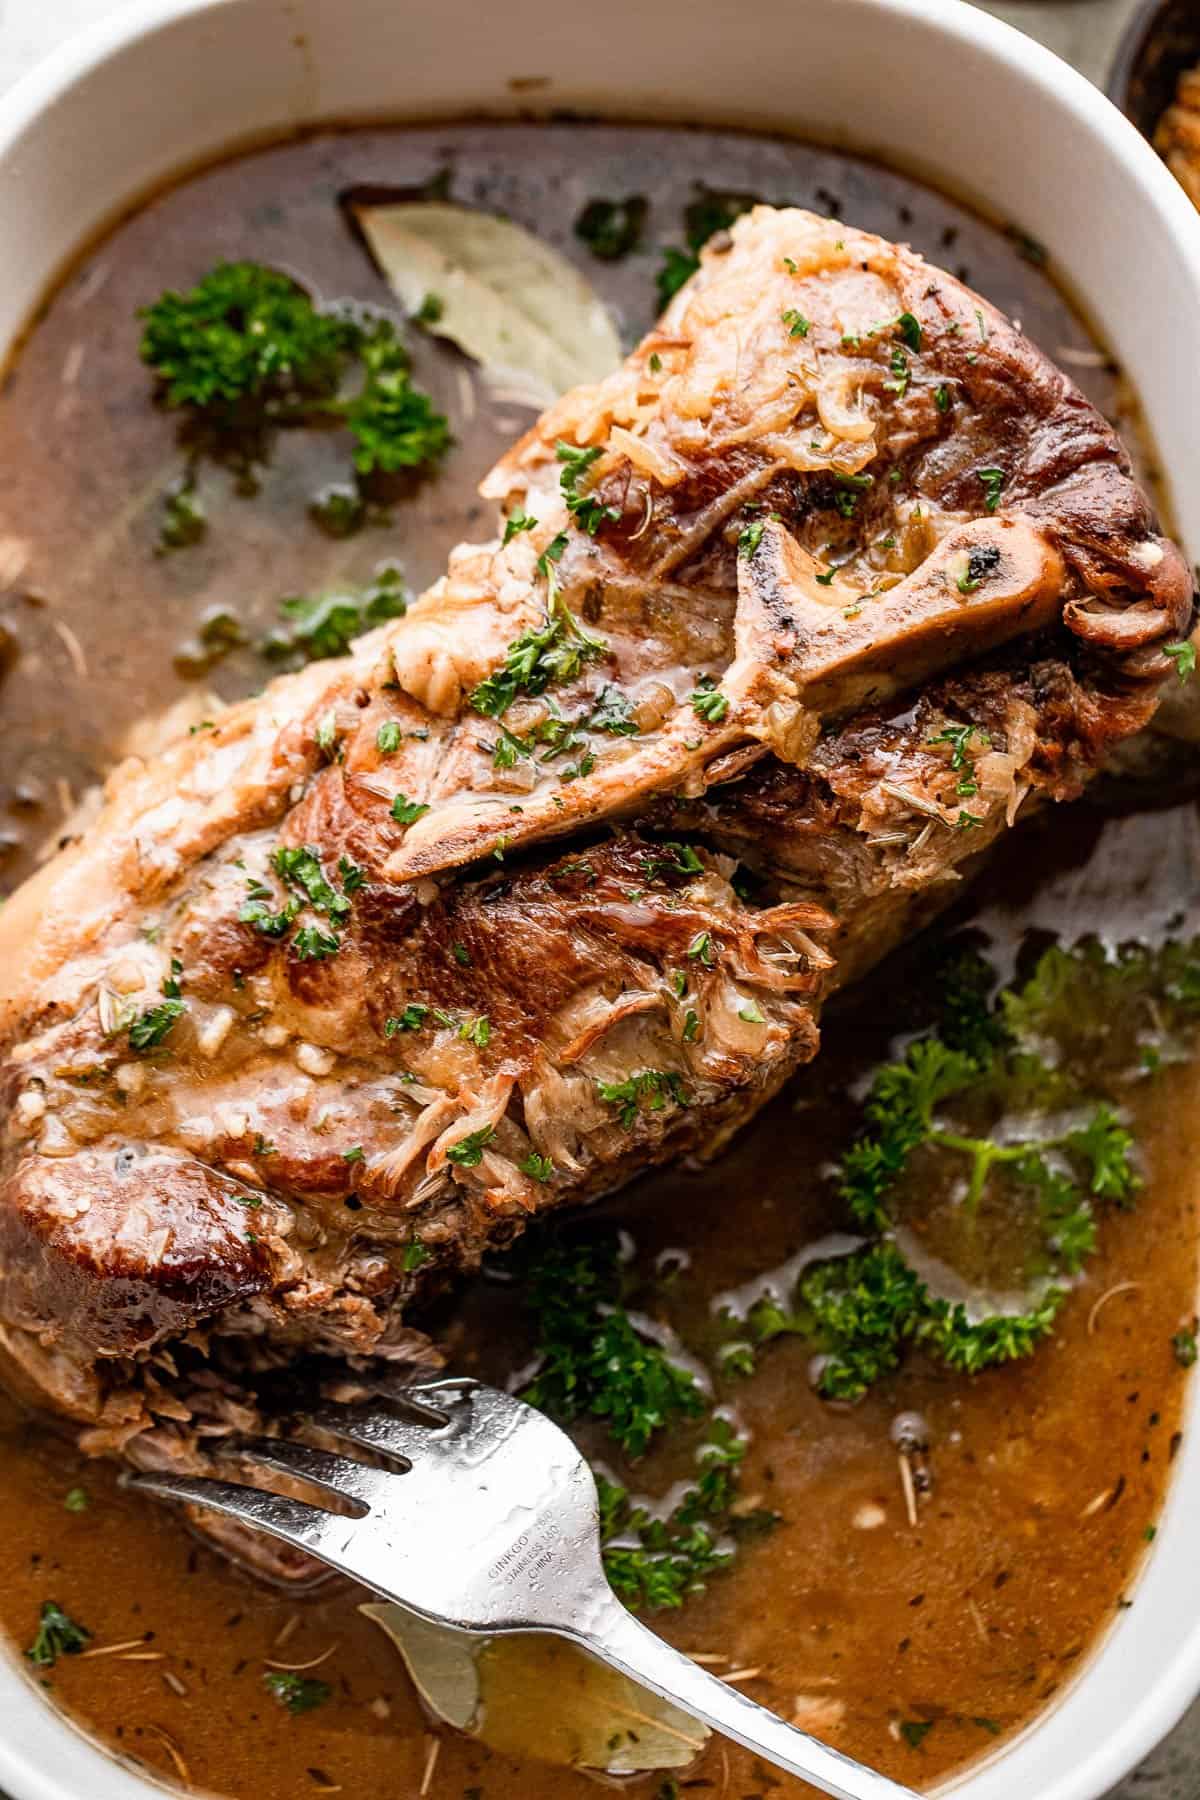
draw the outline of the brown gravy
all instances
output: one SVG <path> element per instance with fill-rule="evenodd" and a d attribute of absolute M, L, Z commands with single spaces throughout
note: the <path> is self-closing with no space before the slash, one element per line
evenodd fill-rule
<path fill-rule="evenodd" d="M 393 526 L 332 543 L 305 516 L 309 495 L 344 472 L 344 449 L 317 432 L 283 435 L 255 499 L 237 497 L 225 471 L 203 471 L 208 538 L 181 553 L 154 555 L 162 492 L 183 461 L 138 361 L 135 309 L 226 257 L 247 256 L 294 271 L 320 295 L 389 303 L 385 288 L 342 222 L 337 195 L 355 184 L 415 185 L 448 168 L 453 197 L 509 213 L 573 255 L 634 337 L 651 318 L 658 243 L 681 241 L 680 214 L 697 180 L 830 210 L 912 243 L 989 293 L 1111 413 L 1118 379 L 1052 282 L 1009 237 L 934 192 L 860 160 L 778 140 L 682 131 L 559 124 L 366 131 L 316 136 L 221 165 L 164 194 L 93 249 L 55 296 L 8 379 L 0 410 L 0 647 L 1 835 L 5 886 L 14 885 L 137 720 L 198 689 L 171 661 L 211 607 L 237 611 L 253 641 L 275 624 L 280 596 L 365 578 L 384 560 L 399 560 L 415 590 L 438 574 L 449 544 L 487 525 L 473 483 L 528 419 L 516 406 L 494 404 L 457 355 L 413 334 L 416 375 L 449 413 L 459 442 L 445 473 L 396 508 Z M 1176 1448 L 1184 1381 L 1170 1338 L 1195 1305 L 1196 1204 L 1191 1163 L 1177 1123 L 1200 1101 L 1200 1068 L 1187 1064 L 1134 1091 L 1147 1177 L 1136 1212 L 1105 1214 L 1100 1246 L 1050 1345 L 1031 1361 L 966 1382 L 916 1359 L 853 1410 L 830 1409 L 811 1393 L 806 1345 L 784 1338 L 732 1396 L 751 1440 L 741 1487 L 784 1521 L 681 1612 L 652 1622 L 685 1649 L 725 1659 L 753 1696 L 918 1787 L 989 1749 L 1048 1703 L 1128 1598 Z M 357 1610 L 363 1595 L 333 1583 L 306 1600 L 264 1588 L 189 1538 L 174 1518 L 119 1491 L 110 1468 L 82 1463 L 59 1438 L 0 1398 L 4 1480 L 0 1617 L 20 1646 L 31 1641 L 40 1604 L 51 1595 L 90 1628 L 96 1648 L 144 1639 L 122 1655 L 61 1659 L 46 1685 L 75 1718 L 146 1768 L 231 1796 L 275 1800 L 330 1791 L 417 1795 L 428 1775 L 431 1734 L 390 1644 Z M 907 1021 L 912 967 L 902 959 L 828 1023 L 824 1055 L 715 1168 L 660 1174 L 605 1209 L 634 1234 L 647 1267 L 666 1251 L 684 1251 L 684 1269 L 655 1292 L 654 1307 L 701 1355 L 714 1344 L 713 1299 L 785 1260 L 831 1227 L 823 1168 L 855 1129 L 854 1085 Z M 1161 918 L 1193 902 L 1197 871 L 1193 812 L 1186 807 L 1102 827 L 1095 811 L 1022 844 L 989 878 L 988 928 L 1007 944 L 1031 921 L 1064 930 L 1129 929 L 1113 885 Z M 594 1791 L 583 1776 L 509 1760 L 445 1733 L 426 1790 L 436 1800 L 564 1800 Z M 454 1367 L 502 1375 L 528 1358 L 528 1323 L 510 1290 L 480 1281 L 446 1311 L 442 1335 Z M 585 199 L 641 191 L 652 197 L 646 248 L 616 265 L 592 260 L 570 229 Z M 716 1739 L 678 1789 L 723 1800 L 803 1790 Z M 921 1411 L 931 1428 L 934 1492 L 910 1525 L 888 1427 L 907 1410 Z M 265 1664 L 321 1658 L 330 1702 L 293 1718 L 263 1690 Z M 621 1477 L 654 1494 L 687 1469 L 687 1436 Z M 268 671 L 251 648 L 227 657 L 208 678 L 224 698 L 253 689 Z M 1129 885 L 1131 832 L 1150 893 Z M 900 1728 L 913 1717 L 931 1724 L 916 1744 Z M 90 1504 L 72 1514 L 63 1498 L 82 1485 Z M 548 1695 L 529 1696 L 531 1738 Z"/>

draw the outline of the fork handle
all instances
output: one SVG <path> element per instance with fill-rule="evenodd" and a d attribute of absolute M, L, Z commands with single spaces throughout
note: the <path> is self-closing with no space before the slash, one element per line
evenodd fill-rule
<path fill-rule="evenodd" d="M 586 1630 L 570 1633 L 581 1645 L 625 1675 L 788 1772 L 803 1779 L 836 1800 L 918 1800 L 913 1791 L 873 1771 L 784 1721 L 659 1638 L 613 1598 L 598 1617 L 589 1619 Z"/>

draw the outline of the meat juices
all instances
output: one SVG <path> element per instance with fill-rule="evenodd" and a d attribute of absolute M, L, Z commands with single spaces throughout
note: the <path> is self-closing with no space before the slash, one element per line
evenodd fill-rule
<path fill-rule="evenodd" d="M 821 1000 L 949 898 L 954 880 L 1030 806 L 1073 798 L 1115 745 L 1147 723 L 1191 612 L 1191 577 L 1132 481 L 1117 437 L 1065 378 L 986 302 L 909 251 L 814 214 L 758 208 L 704 254 L 701 271 L 612 378 L 562 399 L 485 480 L 481 492 L 534 526 L 452 554 L 448 572 L 405 617 L 360 640 L 351 655 L 281 679 L 153 759 L 119 768 L 98 822 L 12 898 L 0 916 L 8 1140 L 0 1217 L 0 1318 L 7 1363 L 24 1390 L 78 1422 L 85 1446 L 146 1463 L 210 1467 L 207 1429 L 254 1418 L 241 1374 L 308 1351 L 412 1360 L 430 1349 L 406 1319 L 416 1299 L 551 1205 L 608 1191 L 655 1162 L 717 1146 L 816 1051 Z M 548 683 L 498 683 L 515 640 L 563 652 Z M 552 701 L 578 743 L 570 766 L 529 754 Z M 975 792 L 965 801 L 948 729 L 973 740 Z M 735 858 L 758 878 L 747 899 Z"/>

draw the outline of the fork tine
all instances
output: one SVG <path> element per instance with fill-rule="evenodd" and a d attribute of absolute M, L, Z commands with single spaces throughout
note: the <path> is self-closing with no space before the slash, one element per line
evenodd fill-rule
<path fill-rule="evenodd" d="M 263 1490 L 209 1478 L 140 1472 L 122 1478 L 124 1486 L 168 1500 L 194 1504 L 222 1514 L 253 1528 L 265 1530 L 295 1547 L 320 1555 L 330 1527 L 344 1527 L 352 1522 L 296 1499 L 272 1495 Z"/>
<path fill-rule="evenodd" d="M 302 1479 L 334 1495 L 366 1503 L 372 1491 L 384 1477 L 383 1472 L 346 1457 L 301 1443 L 283 1439 L 254 1438 L 238 1444 L 239 1453 L 252 1462 Z"/>
<path fill-rule="evenodd" d="M 310 1414 L 311 1423 L 319 1429 L 397 1460 L 410 1469 L 424 1456 L 436 1451 L 438 1444 L 431 1425 L 416 1424 L 374 1405 L 344 1406 L 328 1404 Z"/>

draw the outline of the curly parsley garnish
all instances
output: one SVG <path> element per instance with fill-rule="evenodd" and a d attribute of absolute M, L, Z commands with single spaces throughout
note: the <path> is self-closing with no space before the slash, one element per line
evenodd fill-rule
<path fill-rule="evenodd" d="M 448 421 L 410 378 L 410 359 L 389 318 L 359 318 L 346 311 L 322 311 L 290 276 L 251 262 L 220 263 L 185 293 L 169 290 L 139 313 L 144 325 L 139 354 L 154 374 L 166 406 L 188 410 L 215 450 L 239 440 L 246 446 L 240 458 L 247 465 L 262 456 L 267 435 L 275 426 L 339 420 L 353 439 L 353 466 L 359 476 L 386 475 L 434 464 L 452 443 Z"/>
<path fill-rule="evenodd" d="M 538 1324 L 540 1365 L 522 1398 L 567 1424 L 586 1412 L 604 1420 L 615 1439 L 630 1456 L 642 1455 L 656 1432 L 673 1419 L 701 1414 L 704 1398 L 692 1374 L 672 1361 L 661 1348 L 642 1337 L 619 1302 L 621 1281 L 615 1242 L 607 1239 L 569 1247 L 553 1244 L 543 1250 L 526 1278 L 526 1300 Z"/>

